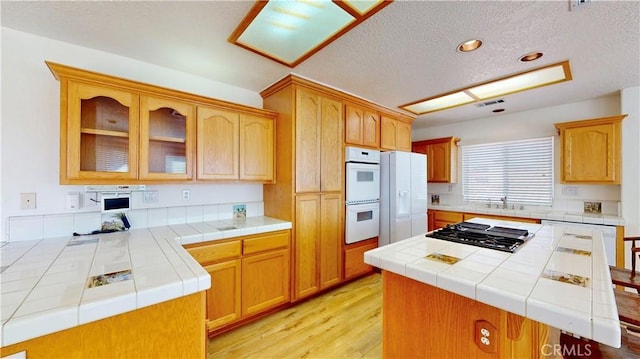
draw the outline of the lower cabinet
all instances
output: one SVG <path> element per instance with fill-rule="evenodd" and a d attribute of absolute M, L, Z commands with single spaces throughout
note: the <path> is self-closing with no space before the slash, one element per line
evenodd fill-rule
<path fill-rule="evenodd" d="M 203 267 L 211 275 L 211 288 L 207 292 L 206 297 L 207 309 L 206 307 L 207 319 L 207 327 L 209 331 L 240 319 L 241 315 L 241 261 L 237 259 L 206 266 Z M 216 295 L 216 293 L 224 293 L 224 295 Z"/>
<path fill-rule="evenodd" d="M 529 223 L 539 224 L 541 220 L 531 218 L 515 217 L 496 215 L 490 215 L 470 213 L 464 213 L 463 218 L 465 221 L 474 218 L 481 218 L 490 219 L 503 220 L 520 222 Z"/>
<path fill-rule="evenodd" d="M 341 221 L 344 204 L 340 193 L 324 193 L 322 194 L 312 194 L 296 195 L 295 244 L 293 281 L 294 285 L 293 295 L 295 300 L 303 298 L 340 283 L 341 279 L 341 244 L 343 240 L 343 233 Z"/>
<path fill-rule="evenodd" d="M 463 221 L 463 213 L 459 212 L 441 211 L 434 211 L 434 229 L 444 228 L 448 224 L 453 224 L 458 223 Z"/>
<path fill-rule="evenodd" d="M 372 271 L 373 267 L 364 262 L 364 252 L 378 247 L 378 237 L 374 238 L 344 246 L 345 248 L 345 279 L 350 279 Z"/>
<path fill-rule="evenodd" d="M 187 250 L 207 271 L 211 277 L 211 287 L 207 292 L 207 327 L 210 332 L 251 316 L 286 303 L 290 302 L 290 230 L 284 230 L 231 239 L 205 242 L 185 246 Z"/>
<path fill-rule="evenodd" d="M 254 255 L 242 259 L 242 315 L 245 316 L 251 315 L 287 302 L 289 302 L 289 258 L 290 254 L 288 249 L 270 251 L 263 254 Z"/>
<path fill-rule="evenodd" d="M 539 219 L 505 216 L 499 215 L 481 214 L 457 212 L 436 210 L 428 210 L 428 231 L 432 231 L 441 228 L 446 227 L 447 224 L 454 224 L 474 218 L 481 218 L 503 220 L 531 223 L 540 223 Z"/>
<path fill-rule="evenodd" d="M 430 232 L 436 229 L 435 224 L 435 210 L 428 210 L 427 213 L 427 228 L 428 232 Z"/>

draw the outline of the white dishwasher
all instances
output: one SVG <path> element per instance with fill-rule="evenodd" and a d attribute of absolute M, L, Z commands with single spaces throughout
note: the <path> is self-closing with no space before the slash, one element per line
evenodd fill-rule
<path fill-rule="evenodd" d="M 547 220 L 541 220 L 541 224 L 555 225 L 572 226 L 588 229 L 594 230 L 598 230 L 602 231 L 605 250 L 608 265 L 616 265 L 616 226 L 589 224 L 570 222 Z"/>

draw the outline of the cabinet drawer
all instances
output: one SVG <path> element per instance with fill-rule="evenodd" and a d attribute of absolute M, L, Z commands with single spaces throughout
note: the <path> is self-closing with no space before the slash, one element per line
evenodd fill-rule
<path fill-rule="evenodd" d="M 279 232 L 274 234 L 263 235 L 254 238 L 250 238 L 243 240 L 243 254 L 249 254 L 280 248 L 285 248 L 289 246 L 289 232 Z"/>
<path fill-rule="evenodd" d="M 230 242 L 211 244 L 188 248 L 187 250 L 195 260 L 202 264 L 223 260 L 240 256 L 241 252 L 241 244 L 239 240 Z"/>
<path fill-rule="evenodd" d="M 461 222 L 463 219 L 463 214 L 459 212 L 437 211 L 435 211 L 435 221 L 447 222 L 456 223 Z"/>
<path fill-rule="evenodd" d="M 345 279 L 349 279 L 361 274 L 371 271 L 374 268 L 364 262 L 364 252 L 378 247 L 377 238 L 373 241 L 369 241 L 364 245 L 358 246 L 346 249 L 344 255 L 345 253 Z"/>

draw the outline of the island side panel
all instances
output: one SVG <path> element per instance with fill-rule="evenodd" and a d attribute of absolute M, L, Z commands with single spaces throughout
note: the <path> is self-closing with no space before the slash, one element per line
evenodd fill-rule
<path fill-rule="evenodd" d="M 199 292 L 190 295 L 61 331 L 1 348 L 0 353 L 4 356 L 26 350 L 28 359 L 48 358 L 206 358 L 207 341 L 205 325 L 205 292 Z"/>
<path fill-rule="evenodd" d="M 524 354 L 529 358 L 535 358 L 539 356 L 541 346 L 545 343 L 547 326 L 527 319 L 513 320 L 515 315 L 468 298 L 383 270 L 383 358 L 427 358 L 431 357 L 498 358 L 517 357 Z M 497 340 L 494 352 L 485 352 L 476 345 L 475 322 L 481 320 L 487 321 L 497 329 L 497 335 L 490 340 Z M 519 330 L 512 326 L 519 325 Z M 508 338 L 514 337 L 517 332 L 518 338 Z"/>

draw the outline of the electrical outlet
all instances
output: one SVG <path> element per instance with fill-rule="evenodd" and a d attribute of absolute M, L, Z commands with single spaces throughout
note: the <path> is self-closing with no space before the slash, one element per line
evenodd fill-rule
<path fill-rule="evenodd" d="M 475 331 L 475 342 L 478 347 L 482 350 L 489 353 L 495 353 L 497 350 L 498 332 L 496 327 L 489 322 L 485 320 L 479 320 L 474 323 Z"/>
<path fill-rule="evenodd" d="M 185 188 L 182 192 L 182 198 L 185 202 L 186 201 L 190 200 L 190 190 L 186 189 Z"/>
<path fill-rule="evenodd" d="M 21 193 L 20 195 L 21 205 L 21 209 L 35 209 L 36 207 L 36 193 Z"/>

